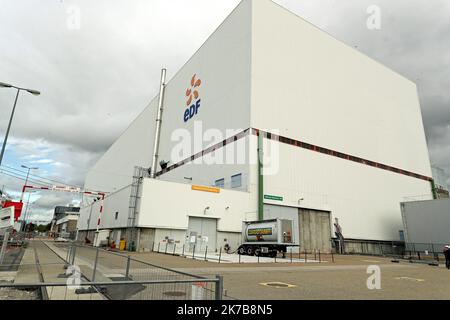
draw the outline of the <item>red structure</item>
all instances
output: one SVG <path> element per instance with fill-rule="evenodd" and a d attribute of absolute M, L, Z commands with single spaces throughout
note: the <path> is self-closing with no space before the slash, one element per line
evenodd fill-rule
<path fill-rule="evenodd" d="M 23 203 L 21 202 L 5 201 L 3 205 L 4 208 L 9 207 L 14 207 L 14 221 L 18 221 L 18 220 L 21 215 L 22 207 L 23 207 Z"/>
<path fill-rule="evenodd" d="M 26 185 L 24 185 L 22 189 L 22 193 L 25 193 L 26 189 L 36 189 L 54 191 L 64 192 L 75 193 L 80 193 L 93 196 L 100 196 L 101 200 L 99 215 L 97 223 L 97 230 L 98 232 L 99 228 L 101 222 L 101 218 L 103 211 L 104 200 L 106 195 L 107 194 L 103 192 L 85 191 L 78 188 L 68 186 L 64 186 L 42 187 L 38 187 Z"/>

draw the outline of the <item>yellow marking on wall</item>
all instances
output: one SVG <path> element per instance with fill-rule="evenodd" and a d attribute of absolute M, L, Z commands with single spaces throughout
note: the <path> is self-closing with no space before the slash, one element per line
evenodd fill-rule
<path fill-rule="evenodd" d="M 204 186 L 192 185 L 191 189 L 195 191 L 209 192 L 212 193 L 220 193 L 220 189 L 219 188 L 209 187 Z"/>

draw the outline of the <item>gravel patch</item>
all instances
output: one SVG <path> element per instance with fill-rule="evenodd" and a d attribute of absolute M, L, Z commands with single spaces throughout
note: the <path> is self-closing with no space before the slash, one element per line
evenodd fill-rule
<path fill-rule="evenodd" d="M 38 290 L 34 289 L 20 289 L 0 287 L 0 301 L 3 300 L 39 300 L 39 294 Z M 7 281 L 2 281 L 4 282 L 0 282 L 1 286 L 1 283 L 5 283 Z M 8 282 L 6 283 L 10 283 L 12 282 Z"/>

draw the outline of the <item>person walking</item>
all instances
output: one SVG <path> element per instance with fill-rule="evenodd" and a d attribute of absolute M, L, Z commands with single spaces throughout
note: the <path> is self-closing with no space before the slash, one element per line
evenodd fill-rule
<path fill-rule="evenodd" d="M 450 246 L 448 245 L 447 244 L 444 248 L 443 252 L 445 257 L 446 263 L 446 268 L 449 269 L 450 269 Z"/>

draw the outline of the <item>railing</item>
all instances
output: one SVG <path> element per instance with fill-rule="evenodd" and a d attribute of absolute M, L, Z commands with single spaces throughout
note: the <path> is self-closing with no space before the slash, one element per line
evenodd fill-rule
<path fill-rule="evenodd" d="M 443 251 L 444 246 L 449 244 L 439 243 L 405 243 L 405 251 L 404 255 L 411 260 L 422 260 L 426 261 L 431 260 L 435 261 L 439 263 L 441 260 L 445 261 L 445 257 Z"/>
<path fill-rule="evenodd" d="M 104 294 L 110 299 L 198 299 L 205 300 L 222 298 L 222 279 L 219 275 L 214 279 L 179 271 L 136 259 L 131 256 L 98 248 L 72 243 L 57 243 L 52 250 L 64 258 L 67 268 L 79 267 L 78 272 L 89 282 L 104 282 L 109 283 Z M 120 289 L 120 284 L 127 286 Z M 90 286 L 83 282 L 82 286 Z"/>
<path fill-rule="evenodd" d="M 40 295 L 30 295 L 30 299 L 71 300 L 121 300 L 125 299 L 136 300 L 222 300 L 222 277 L 218 276 L 214 279 L 207 279 L 195 280 L 191 279 L 177 280 L 135 280 L 111 282 L 104 281 L 92 282 L 85 282 L 77 284 L 69 283 L 59 283 L 55 282 L 51 283 L 0 283 L 0 289 L 8 289 L 17 290 L 21 289 L 36 290 L 46 292 L 46 296 Z M 131 295 L 131 299 L 126 297 Z"/>
<path fill-rule="evenodd" d="M 424 260 L 425 262 L 429 260 L 439 262 L 445 259 L 443 252 L 443 247 L 448 244 L 442 243 L 407 243 L 400 241 L 376 241 L 366 240 L 346 239 L 344 247 L 345 249 L 345 254 L 356 254 L 391 257 L 412 260 Z M 336 245 L 334 246 L 337 248 L 340 246 Z"/>
<path fill-rule="evenodd" d="M 348 239 L 344 239 L 344 252 L 339 252 L 341 248 L 338 240 L 333 240 L 333 244 L 337 252 L 341 253 L 350 254 L 374 255 L 377 256 L 400 256 L 404 254 L 405 250 L 405 246 L 404 242 L 398 241 L 382 241 L 368 240 Z"/>
<path fill-rule="evenodd" d="M 166 242 L 160 242 L 158 244 L 153 252 L 163 254 L 182 257 L 196 260 L 220 263 L 282 263 L 302 263 L 311 262 L 309 263 L 335 262 L 336 256 L 333 251 L 330 252 L 317 249 L 307 250 L 294 250 L 293 247 L 289 247 L 285 253 L 279 253 L 275 256 L 270 257 L 266 256 L 250 256 L 240 254 L 235 250 L 230 253 L 226 253 L 222 246 L 216 250 L 205 246 L 198 247 L 194 245 L 184 245 L 170 244 Z"/>

